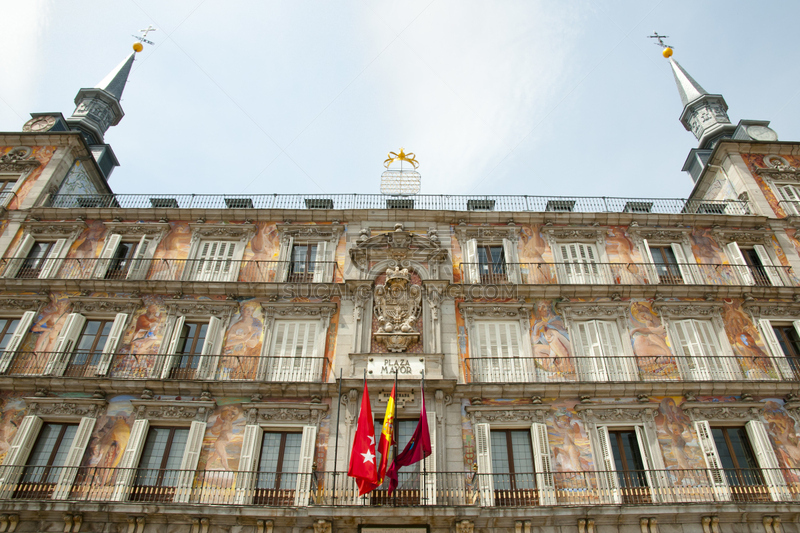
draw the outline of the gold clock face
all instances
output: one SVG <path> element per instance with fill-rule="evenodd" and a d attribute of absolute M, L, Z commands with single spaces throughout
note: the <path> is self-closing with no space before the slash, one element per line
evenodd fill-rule
<path fill-rule="evenodd" d="M 55 124 L 56 118 L 52 116 L 41 116 L 30 119 L 23 127 L 23 131 L 28 132 L 43 132 L 48 130 L 52 128 Z"/>

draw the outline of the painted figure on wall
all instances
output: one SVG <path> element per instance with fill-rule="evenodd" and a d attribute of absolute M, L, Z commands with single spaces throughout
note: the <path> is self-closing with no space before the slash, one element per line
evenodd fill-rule
<path fill-rule="evenodd" d="M 257 361 L 261 354 L 263 330 L 263 313 L 260 303 L 252 300 L 241 304 L 239 314 L 233 317 L 232 322 L 227 331 L 223 354 L 218 367 L 219 379 L 254 379 L 258 366 Z"/>
<path fill-rule="evenodd" d="M 698 443 L 695 437 L 691 420 L 676 404 L 675 399 L 668 397 L 660 401 L 658 413 L 655 417 L 658 439 L 661 446 L 665 466 L 669 472 L 671 483 L 677 487 L 706 486 L 707 480 L 705 473 L 695 470 L 706 466 Z"/>
<path fill-rule="evenodd" d="M 555 271 L 550 267 L 553 262 L 553 255 L 546 240 L 542 234 L 540 225 L 522 225 L 520 229 L 520 239 L 519 258 L 521 263 L 523 263 L 523 269 L 527 267 L 527 283 L 532 284 L 545 284 L 556 283 Z"/>
<path fill-rule="evenodd" d="M 41 162 L 39 166 L 33 170 L 19 187 L 16 193 L 9 203 L 8 208 L 10 210 L 19 209 L 30 191 L 51 159 L 56 149 L 56 146 L 39 146 L 35 147 L 31 147 L 31 153 L 28 157 L 34 158 Z M 3 156 L 14 148 L 9 146 L 8 149 L 0 148 Z"/>
<path fill-rule="evenodd" d="M 634 247 L 633 243 L 625 233 L 624 228 L 618 227 L 609 227 L 606 237 L 606 250 L 608 257 L 610 263 L 619 263 L 619 267 L 615 266 L 612 272 L 615 278 L 615 283 L 620 284 L 640 284 L 645 283 L 647 275 L 646 270 L 639 265 L 644 262 L 641 257 Z"/>
<path fill-rule="evenodd" d="M 575 401 L 570 404 L 565 404 L 557 406 L 553 415 L 553 425 L 549 427 L 548 436 L 554 460 L 554 470 L 558 472 L 581 472 L 593 470 L 593 464 L 589 439 L 584 430 L 581 422 L 577 417 L 573 409 Z"/>
<path fill-rule="evenodd" d="M 124 334 L 119 352 L 126 355 L 115 358 L 111 374 L 115 377 L 144 377 L 149 375 L 157 360 L 156 355 L 159 351 L 163 337 L 166 312 L 160 299 L 149 296 L 144 296 L 143 300 L 145 307 L 137 311 L 131 319 L 132 327 Z"/>
<path fill-rule="evenodd" d="M 106 413 L 98 418 L 81 465 L 85 467 L 93 467 L 80 471 L 76 484 L 78 486 L 90 484 L 93 491 L 98 491 L 107 496 L 114 486 L 116 474 L 114 469 L 118 466 L 128 442 L 130 435 L 130 430 L 134 421 L 134 416 L 131 402 L 132 396 L 117 396 L 109 399 Z M 81 476 L 91 476 L 91 479 L 82 479 Z M 100 493 L 93 497 L 102 497 Z"/>
<path fill-rule="evenodd" d="M 274 276 L 275 266 L 280 246 L 276 225 L 272 222 L 259 222 L 254 236 L 244 249 L 243 259 L 248 268 L 242 268 L 239 277 L 239 281 L 275 281 L 270 276 Z"/>
<path fill-rule="evenodd" d="M 72 246 L 67 257 L 68 259 L 63 265 L 61 275 L 67 277 L 88 277 L 92 272 L 96 264 L 93 260 L 98 257 L 102 248 L 105 234 L 106 234 L 106 228 L 102 221 L 89 221 L 87 224 L 87 229 L 82 232 L 75 241 Z M 89 259 L 89 261 L 80 261 L 83 259 Z"/>
<path fill-rule="evenodd" d="M 553 310 L 551 301 L 539 301 L 536 306 L 534 314 L 534 324 L 532 330 L 533 349 L 537 370 L 540 378 L 556 381 L 570 381 L 576 378 L 574 365 L 571 358 L 572 348 L 567 330 L 562 318 L 557 315 Z"/>
<path fill-rule="evenodd" d="M 209 470 L 235 472 L 238 468 L 238 464 L 246 422 L 241 404 L 230 403 L 226 405 L 219 405 L 209 419 L 197 470 Z M 225 482 L 229 481 L 228 478 L 224 478 Z"/>
<path fill-rule="evenodd" d="M 667 343 L 667 335 L 666 330 L 656 313 L 652 309 L 650 302 L 640 301 L 631 304 L 631 340 L 634 353 L 637 358 L 637 363 L 644 379 L 680 379 L 676 362 Z"/>
<path fill-rule="evenodd" d="M 0 464 L 4 463 L 5 457 L 10 448 L 10 445 L 26 413 L 26 406 L 21 394 L 17 395 L 7 392 L 5 392 L 0 395 Z"/>
<path fill-rule="evenodd" d="M 14 358 L 9 373 L 22 374 L 39 374 L 43 372 L 52 352 L 55 348 L 57 340 L 70 311 L 71 303 L 64 294 L 53 294 L 52 299 L 49 304 L 42 309 L 41 313 L 33 323 L 29 335 L 27 335 Z"/>
<path fill-rule="evenodd" d="M 170 222 L 171 229 L 165 236 L 159 244 L 155 252 L 150 274 L 150 279 L 165 280 L 174 280 L 179 279 L 182 274 L 184 262 L 179 260 L 186 260 L 188 256 L 191 240 L 191 229 L 187 222 Z"/>
<path fill-rule="evenodd" d="M 797 469 L 800 468 L 800 438 L 798 438 L 797 425 L 794 419 L 783 409 L 781 400 L 767 400 L 765 404 L 762 415 L 766 424 L 767 432 L 771 440 L 780 467 L 788 469 L 785 473 L 793 484 L 800 484 L 800 476 Z"/>
<path fill-rule="evenodd" d="M 734 352 L 738 357 L 738 362 L 746 378 L 753 379 L 776 379 L 778 375 L 764 346 L 762 341 L 760 346 L 756 339 L 761 340 L 761 336 L 751 319 L 741 307 L 740 303 L 729 300 L 724 300 L 723 315 L 723 320 L 725 324 L 725 331 Z"/>

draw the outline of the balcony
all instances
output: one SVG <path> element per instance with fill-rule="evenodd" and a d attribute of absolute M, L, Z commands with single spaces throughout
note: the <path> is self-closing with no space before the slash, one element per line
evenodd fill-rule
<path fill-rule="evenodd" d="M 659 265 L 647 263 L 606 263 L 574 262 L 570 263 L 506 263 L 491 265 L 480 263 L 461 263 L 459 267 L 462 283 L 477 277 L 469 272 L 477 273 L 481 284 L 513 284 L 518 271 L 522 285 L 553 285 L 558 284 L 581 285 L 651 285 L 672 286 L 681 285 L 752 286 L 799 286 L 800 282 L 790 266 L 755 266 L 720 264 L 677 263 L 668 265 Z"/>
<path fill-rule="evenodd" d="M 503 358 L 481 357 L 467 357 L 464 362 L 465 375 L 468 381 L 474 383 L 590 383 L 605 382 L 616 383 L 625 382 L 656 383 L 761 381 L 766 382 L 800 382 L 800 359 L 790 358 L 719 356 L 691 357 L 668 355 L 655 357 L 639 356 L 596 357 L 587 356 L 507 357 Z"/>
<path fill-rule="evenodd" d="M 267 261 L 188 259 L 134 259 L 118 260 L 93 258 L 65 259 L 59 268 L 45 278 L 41 276 L 43 271 L 39 268 L 26 268 L 24 259 L 16 258 L 0 260 L 0 271 L 4 272 L 10 265 L 13 269 L 17 263 L 24 263 L 13 277 L 19 279 L 56 279 L 63 280 L 82 279 L 134 281 L 140 280 L 153 281 L 237 282 L 271 283 L 282 282 L 305 283 L 330 283 L 337 277 L 338 263 L 331 261 L 315 261 L 301 264 L 301 269 L 293 268 L 295 264 L 290 261 Z M 95 275 L 96 272 L 105 272 L 102 276 Z"/>
<path fill-rule="evenodd" d="M 5 374 L 9 376 L 48 376 L 74 378 L 96 378 L 100 376 L 124 380 L 146 380 L 159 379 L 190 381 L 214 381 L 231 382 L 235 381 L 291 383 L 320 383 L 326 372 L 327 362 L 324 357 L 288 357 L 229 355 L 181 355 L 116 353 L 112 355 L 97 353 L 16 352 Z"/>
<path fill-rule="evenodd" d="M 421 210 L 470 211 L 479 205 L 482 211 L 521 212 L 581 212 L 687 214 L 751 215 L 746 201 L 731 200 L 651 199 L 607 197 L 557 197 L 517 195 L 493 196 L 441 195 L 415 195 L 412 199 L 375 194 L 295 195 L 276 194 L 258 195 L 147 195 L 114 194 L 110 195 L 77 195 L 59 194 L 51 196 L 44 206 L 56 208 L 78 208 L 82 207 L 140 209 L 231 209 L 236 208 L 305 210 L 312 209 L 358 210 L 363 209 L 411 208 Z"/>
<path fill-rule="evenodd" d="M 777 502 L 797 502 L 800 473 L 797 469 L 711 469 L 569 472 L 509 474 L 481 474 L 470 472 L 432 472 L 400 473 L 399 488 L 391 495 L 380 489 L 359 498 L 354 480 L 344 472 L 315 472 L 311 473 L 155 470 L 90 467 L 47 467 L 33 468 L 21 466 L 0 466 L 0 500 L 59 500 L 69 502 L 155 502 L 204 505 L 284 507 L 329 506 L 362 508 L 368 506 L 416 507 L 420 506 L 494 508 L 672 504 L 677 503 L 734 503 L 738 505 Z"/>

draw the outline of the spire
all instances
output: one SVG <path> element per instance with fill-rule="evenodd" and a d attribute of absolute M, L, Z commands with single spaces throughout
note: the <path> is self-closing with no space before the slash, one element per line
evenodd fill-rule
<path fill-rule="evenodd" d="M 671 58 L 669 59 L 682 103 L 685 106 L 704 95 L 708 94 L 682 67 L 682 66 Z"/>
<path fill-rule="evenodd" d="M 83 132 L 89 145 L 103 144 L 105 133 L 109 127 L 118 124 L 124 115 L 120 102 L 135 56 L 136 51 L 128 56 L 100 82 L 94 88 L 83 88 L 79 90 L 75 98 L 76 109 L 67 121 L 70 126 Z"/>
<path fill-rule="evenodd" d="M 119 101 L 121 97 L 126 84 L 129 73 L 133 64 L 136 52 L 133 52 L 124 60 L 101 81 L 94 88 L 102 89 Z"/>

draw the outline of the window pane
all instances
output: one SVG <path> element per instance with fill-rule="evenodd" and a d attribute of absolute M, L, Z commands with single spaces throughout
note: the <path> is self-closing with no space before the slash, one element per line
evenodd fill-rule
<path fill-rule="evenodd" d="M 10 341 L 20 321 L 19 319 L 15 319 L 11 320 L 7 319 L 0 319 L 0 327 L 2 327 L 4 332 L 0 338 L 0 350 L 4 350 Z"/>

